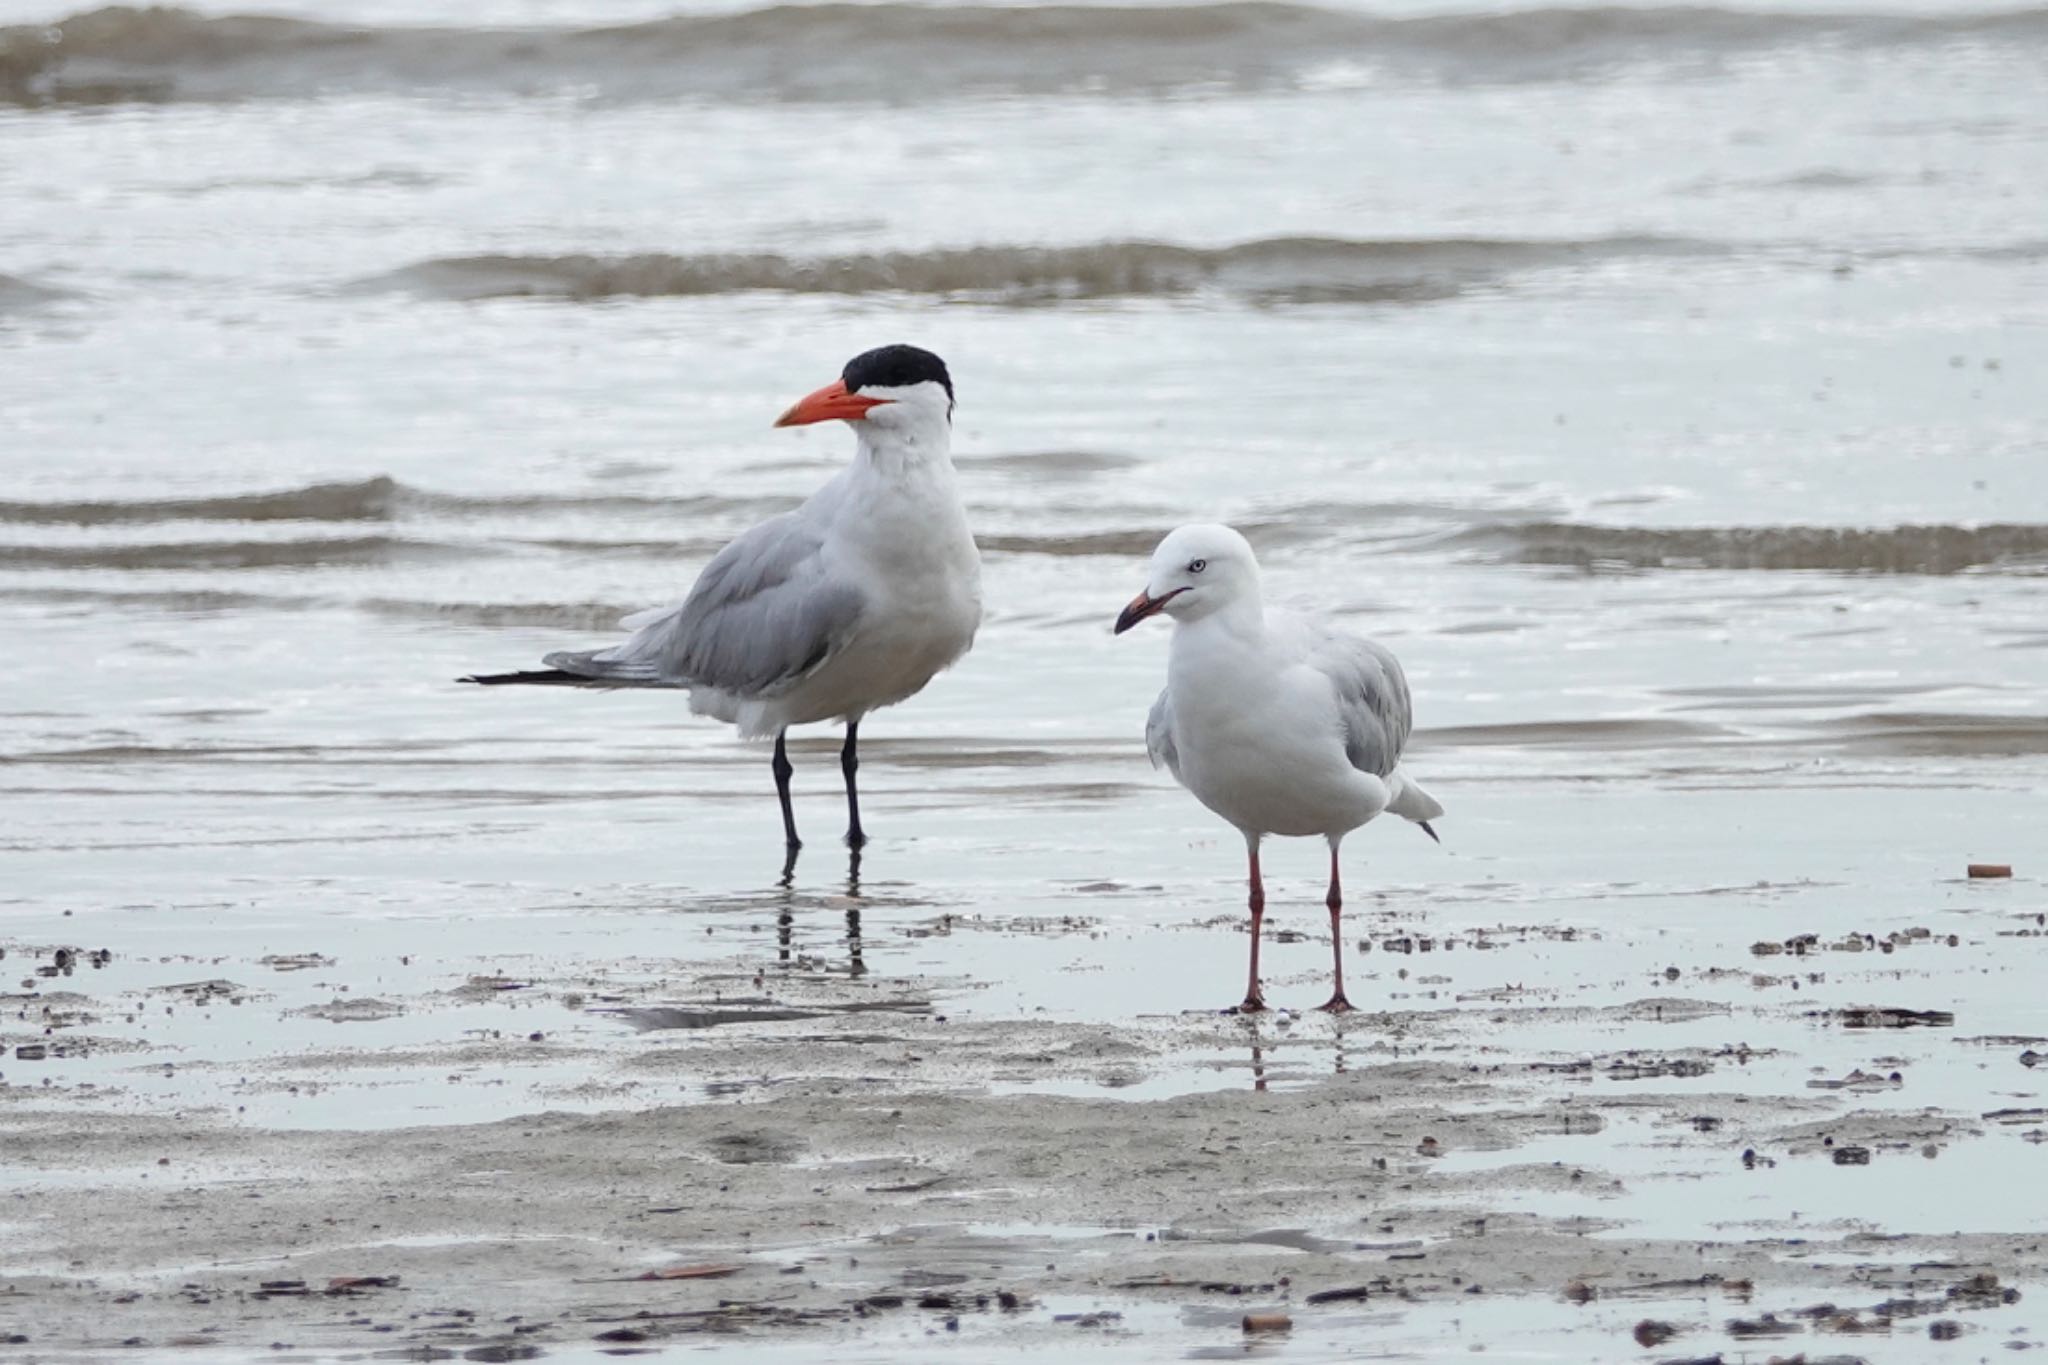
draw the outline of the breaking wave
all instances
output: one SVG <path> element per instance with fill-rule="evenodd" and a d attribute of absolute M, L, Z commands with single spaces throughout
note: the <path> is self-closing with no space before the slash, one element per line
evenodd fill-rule
<path fill-rule="evenodd" d="M 815 294 L 902 293 L 959 297 L 1020 306 L 1070 299 L 1173 297 L 1209 290 L 1267 302 L 1427 302 L 1523 273 L 1643 257 L 1718 256 L 1730 248 L 1689 238 L 1620 236 L 1583 240 L 1450 239 L 1384 240 L 1279 236 L 1211 249 L 1137 240 L 1070 246 L 993 246 L 800 258 L 775 254 L 468 256 L 433 259 L 358 282 L 356 289 L 404 291 L 450 299 L 532 296 L 581 301 L 617 297 L 704 296 L 760 291 Z"/>
<path fill-rule="evenodd" d="M 0 527 L 142 527 L 188 523 L 302 523 L 313 529 L 294 537 L 179 539 L 150 543 L 0 543 L 0 568 L 226 569 L 379 564 L 502 553 L 519 547 L 591 555 L 688 559 L 714 552 L 724 536 L 691 534 L 700 519 L 753 521 L 796 505 L 785 496 L 540 493 L 493 496 L 436 492 L 378 476 L 265 491 L 133 500 L 0 501 Z M 1924 575 L 1988 572 L 2048 575 L 2048 524 L 1914 525 L 1874 528 L 1794 526 L 1651 528 L 1594 525 L 1546 518 L 1538 508 L 1425 503 L 1283 507 L 1236 523 L 1256 544 L 1268 548 L 1330 538 L 1387 553 L 1455 554 L 1499 562 L 1572 567 L 1590 572 L 1662 570 L 1784 571 Z M 1055 529 L 1003 524 L 1000 518 L 977 535 L 982 549 L 991 554 L 1144 557 L 1158 541 L 1159 527 L 1137 521 Z M 587 512 L 622 519 L 640 528 L 631 536 L 590 537 L 546 526 L 558 514 Z M 983 463 L 1078 459 L 1092 470 L 1113 457 L 987 456 Z M 449 535 L 455 524 L 506 522 L 478 541 L 473 532 Z"/>
<path fill-rule="evenodd" d="M 645 607 L 644 603 L 629 605 L 595 602 L 508 602 L 442 601 L 376 597 L 359 598 L 347 593 L 314 594 L 257 592 L 219 589 L 146 589 L 0 584 L 0 600 L 187 614 L 238 613 L 261 611 L 302 613 L 317 610 L 350 610 L 402 621 L 507 628 L 538 628 L 614 632 L 623 618 Z"/>
<path fill-rule="evenodd" d="M 2048 754 L 2048 715 L 1917 712 L 1883 712 L 1813 721 L 1806 726 L 1819 741 L 1850 752 L 1891 757 L 2015 757 Z"/>
<path fill-rule="evenodd" d="M 1490 552 L 1512 562 L 1600 569 L 1806 570 L 1882 574 L 1943 575 L 1990 569 L 2048 572 L 2048 525 L 2004 524 L 1982 526 L 1916 525 L 1868 529 L 1789 526 L 1655 529 L 1611 527 L 1548 521 L 1476 528 L 1457 533 L 1442 544 Z"/>
<path fill-rule="evenodd" d="M 680 514 L 753 513 L 765 516 L 793 505 L 793 499 L 766 497 L 615 495 L 535 495 L 467 496 L 416 489 L 384 475 L 362 480 L 322 483 L 274 491 L 194 497 L 133 500 L 0 501 L 0 524 L 80 526 L 198 521 L 253 522 L 288 521 L 333 522 L 394 521 L 417 515 L 535 514 L 569 510 L 632 511 L 655 510 Z"/>
<path fill-rule="evenodd" d="M 384 535 L 275 541 L 221 541 L 102 545 L 0 545 L 0 567 L 33 569 L 218 570 L 375 566 L 463 558 L 488 553 L 488 549 Z"/>
<path fill-rule="evenodd" d="M 1420 746 L 1475 747 L 1564 747 L 1576 749 L 1606 749 L 1674 747 L 1724 739 L 1731 733 L 1725 727 L 1696 721 L 1657 717 L 1538 721 L 1485 725 L 1426 727 L 1416 733 Z"/>
<path fill-rule="evenodd" d="M 943 7 L 896 3 L 785 5 L 726 15 L 680 15 L 632 25 L 586 28 L 358 27 L 278 16 L 205 16 L 180 8 L 105 8 L 46 24 L 0 28 L 0 98 L 19 102 L 292 98 L 340 92 L 441 91 L 596 95 L 605 98 L 839 99 L 885 103 L 972 93 L 1135 93 L 1188 88 L 1275 88 L 1348 66 L 1409 79 L 1516 81 L 1579 78 L 1633 63 L 1681 64 L 1758 51 L 1821 44 L 1875 48 L 2048 44 L 2048 8 L 1915 15 L 1762 13 L 1708 6 L 1633 8 L 1594 5 L 1403 17 L 1351 13 L 1267 0 L 1229 0 L 1212 4 L 1147 6 Z"/>
<path fill-rule="evenodd" d="M 1779 750 L 1791 744 L 1860 755 L 1890 757 L 2020 757 L 2048 753 L 2048 715 L 1879 711 L 1847 715 L 1796 719 L 1761 729 L 1668 717 L 1567 720 L 1424 728 L 1417 731 L 1417 748 L 1455 747 L 1566 748 L 1579 751 L 1643 749 L 1698 749 L 1703 745 L 1728 748 L 1762 744 Z M 1845 705 L 1840 699 L 1820 697 L 1815 705 Z"/>
<path fill-rule="evenodd" d="M 0 314 L 50 303 L 67 296 L 66 291 L 51 288 L 12 276 L 0 274 Z"/>

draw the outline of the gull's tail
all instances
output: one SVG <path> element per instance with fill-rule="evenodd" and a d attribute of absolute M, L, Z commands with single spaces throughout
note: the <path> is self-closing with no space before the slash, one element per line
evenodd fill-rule
<path fill-rule="evenodd" d="M 1415 781 L 1397 767 L 1387 781 L 1393 792 L 1387 810 L 1419 825 L 1423 832 L 1440 844 L 1441 840 L 1429 822 L 1444 815 L 1444 807 Z"/>

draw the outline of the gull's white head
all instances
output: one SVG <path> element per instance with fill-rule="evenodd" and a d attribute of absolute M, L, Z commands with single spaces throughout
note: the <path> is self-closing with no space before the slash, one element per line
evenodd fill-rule
<path fill-rule="evenodd" d="M 913 440 L 924 434 L 943 435 L 949 431 L 954 399 L 950 377 L 944 362 L 935 354 L 912 345 L 894 344 L 865 352 L 846 363 L 841 378 L 800 399 L 775 421 L 777 428 L 837 419 L 849 422 L 866 438 L 889 436 Z"/>
<path fill-rule="evenodd" d="M 1219 524 L 1193 524 L 1178 528 L 1164 538 L 1152 556 L 1146 587 L 1118 616 L 1114 633 L 1122 633 L 1149 616 L 1162 612 L 1180 621 L 1193 621 L 1259 592 L 1259 568 L 1251 546 L 1237 531 Z"/>

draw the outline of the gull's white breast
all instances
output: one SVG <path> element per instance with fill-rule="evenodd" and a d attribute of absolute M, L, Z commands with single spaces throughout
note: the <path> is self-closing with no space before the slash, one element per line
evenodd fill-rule
<path fill-rule="evenodd" d="M 1209 621 L 1177 628 L 1168 670 L 1179 779 L 1205 806 L 1246 832 L 1285 835 L 1341 834 L 1369 821 L 1386 807 L 1390 795 L 1382 779 L 1353 767 L 1345 752 L 1342 725 L 1330 677 L 1260 640 L 1246 640 Z"/>

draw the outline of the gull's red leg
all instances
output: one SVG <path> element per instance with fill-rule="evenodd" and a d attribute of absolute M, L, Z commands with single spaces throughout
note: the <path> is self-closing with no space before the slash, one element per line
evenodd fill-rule
<path fill-rule="evenodd" d="M 1342 976 L 1342 941 L 1340 923 L 1342 902 L 1338 844 L 1334 839 L 1331 843 L 1331 859 L 1330 880 L 1326 903 L 1329 912 L 1333 957 L 1333 996 L 1320 1008 L 1326 1012 L 1337 1013 L 1350 1012 L 1353 1008 L 1345 995 Z"/>
<path fill-rule="evenodd" d="M 1251 919 L 1251 944 L 1247 994 L 1244 1001 L 1237 1008 L 1239 1013 L 1262 1013 L 1266 1008 L 1261 991 L 1258 965 L 1264 908 L 1264 894 L 1257 839 L 1248 839 L 1249 891 L 1248 901 Z"/>

